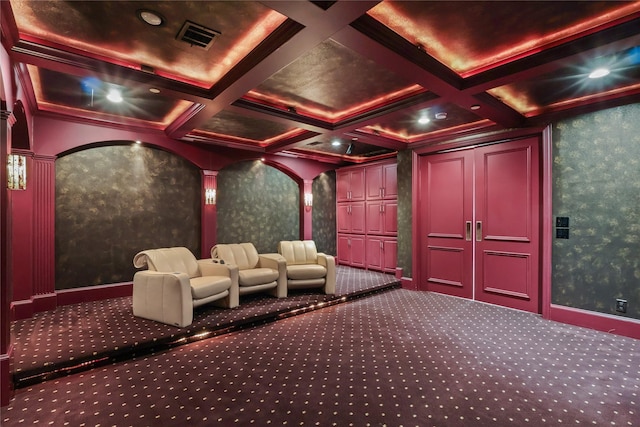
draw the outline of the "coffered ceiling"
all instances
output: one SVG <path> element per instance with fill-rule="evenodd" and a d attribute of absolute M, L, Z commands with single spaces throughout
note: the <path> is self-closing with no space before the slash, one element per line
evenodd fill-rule
<path fill-rule="evenodd" d="M 199 145 L 214 150 L 223 147 L 269 153 L 282 153 L 336 163 L 356 163 L 392 155 L 396 151 L 480 132 L 545 124 L 561 117 L 640 100 L 640 2 L 590 1 L 336 1 L 70 1 L 10 0 L 1 2 L 2 42 L 16 64 L 34 113 L 163 132 L 178 143 Z M 597 67 L 607 67 L 611 73 L 597 80 L 588 76 Z M 111 91 L 118 91 L 123 99 L 115 104 L 106 98 Z M 152 17 L 150 25 L 141 17 Z"/>

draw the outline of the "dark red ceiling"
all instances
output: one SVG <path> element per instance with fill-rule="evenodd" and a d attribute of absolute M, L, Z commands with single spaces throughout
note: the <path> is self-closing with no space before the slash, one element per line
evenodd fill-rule
<path fill-rule="evenodd" d="M 161 130 L 182 143 L 304 156 L 336 163 L 357 162 L 388 156 L 399 150 L 456 136 L 503 128 L 543 125 L 554 119 L 599 108 L 639 101 L 640 89 L 640 2 L 584 1 L 496 2 L 456 1 L 348 1 L 326 2 L 287 1 L 78 1 L 2 0 L 2 41 L 30 86 L 31 104 L 38 111 L 86 120 L 112 121 L 114 126 L 131 124 Z M 209 49 L 193 46 L 176 38 L 186 20 L 219 33 Z M 152 27 L 138 18 L 139 10 L 157 11 L 165 20 L 162 26 Z M 597 81 L 586 76 L 593 68 L 604 63 L 612 73 Z M 122 90 L 124 101 L 118 105 L 105 101 L 105 95 L 112 87 Z M 430 121 L 418 123 L 422 116 Z"/>

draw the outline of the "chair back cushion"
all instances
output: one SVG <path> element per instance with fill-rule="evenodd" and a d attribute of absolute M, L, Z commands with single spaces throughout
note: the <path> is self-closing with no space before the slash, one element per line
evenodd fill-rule
<path fill-rule="evenodd" d="M 317 263 L 317 251 L 315 243 L 313 240 L 306 240 L 302 241 L 299 240 L 295 241 L 280 241 L 278 247 L 278 252 L 285 258 L 288 265 Z"/>
<path fill-rule="evenodd" d="M 259 256 L 255 246 L 251 243 L 241 243 L 239 244 L 219 244 L 213 247 L 211 253 L 212 258 L 217 259 L 222 259 L 227 264 L 233 264 L 237 266 L 239 270 L 243 270 L 256 268 L 258 266 Z"/>
<path fill-rule="evenodd" d="M 190 250 L 184 247 L 165 248 L 153 249 L 142 251 L 135 255 L 134 260 L 134 267 L 141 268 L 146 265 L 149 270 L 161 272 L 176 272 L 188 274 L 189 278 L 199 277 L 200 273 L 197 261 L 195 257 Z"/>

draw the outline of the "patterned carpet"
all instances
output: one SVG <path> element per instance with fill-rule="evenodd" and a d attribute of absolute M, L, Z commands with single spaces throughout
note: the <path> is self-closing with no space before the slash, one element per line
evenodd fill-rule
<path fill-rule="evenodd" d="M 211 306 L 203 306 L 196 309 L 192 325 L 182 329 L 132 316 L 132 297 L 118 298 L 82 304 L 62 306 L 52 311 L 38 313 L 29 319 L 17 321 L 12 324 L 13 341 L 15 346 L 14 381 L 17 388 L 60 376 L 115 362 L 185 344 L 196 340 L 234 331 L 314 309 L 327 304 L 339 303 L 399 284 L 394 276 L 373 271 L 337 266 L 337 276 L 336 295 L 323 295 L 316 290 L 292 291 L 286 299 L 277 299 L 264 294 L 241 296 L 241 305 L 234 309 L 224 309 Z"/>
<path fill-rule="evenodd" d="M 19 389 L 12 403 L 2 411 L 2 426 L 40 425 L 73 426 L 238 426 L 261 425 L 334 426 L 553 426 L 565 425 L 640 426 L 640 341 L 545 320 L 533 314 L 437 294 L 396 289 L 254 327 L 177 347 L 164 352 Z"/>

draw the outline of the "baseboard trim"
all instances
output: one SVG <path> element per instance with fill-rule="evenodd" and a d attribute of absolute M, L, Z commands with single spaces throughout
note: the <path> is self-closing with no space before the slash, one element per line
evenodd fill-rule
<path fill-rule="evenodd" d="M 11 303 L 11 316 L 12 321 L 26 319 L 31 318 L 34 314 L 33 300 L 19 300 Z"/>
<path fill-rule="evenodd" d="M 107 299 L 130 296 L 132 295 L 132 282 L 92 286 L 70 289 L 56 291 L 58 305 L 68 305 Z"/>
<path fill-rule="evenodd" d="M 401 283 L 401 287 L 404 289 L 413 290 L 418 290 L 415 286 L 411 277 L 401 277 L 400 279 Z"/>
<path fill-rule="evenodd" d="M 42 295 L 35 295 L 32 299 L 15 301 L 11 302 L 12 318 L 13 321 L 31 318 L 35 313 L 53 310 L 58 306 L 75 304 L 102 300 L 107 299 L 131 296 L 133 286 L 132 282 L 124 282 L 124 283 L 90 286 L 64 290 L 59 290 L 54 293 Z"/>
<path fill-rule="evenodd" d="M 57 297 L 55 292 L 51 293 L 34 295 L 31 299 L 34 313 L 52 310 L 57 307 Z"/>
<path fill-rule="evenodd" d="M 636 339 L 640 339 L 640 320 L 590 311 L 581 309 L 551 304 L 549 312 L 549 320 L 588 328 L 600 331 L 628 337 Z"/>

